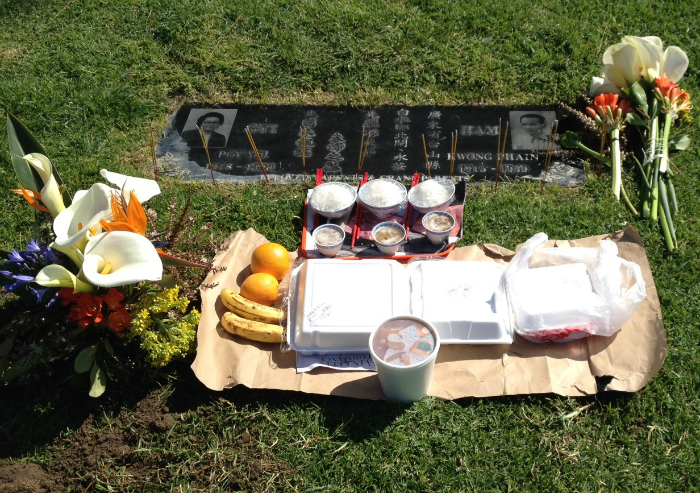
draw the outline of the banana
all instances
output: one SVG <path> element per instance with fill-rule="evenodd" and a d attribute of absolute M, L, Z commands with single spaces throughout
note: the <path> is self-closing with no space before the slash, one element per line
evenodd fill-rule
<path fill-rule="evenodd" d="M 244 318 L 258 322 L 269 324 L 275 324 L 279 325 L 285 317 L 284 312 L 279 309 L 261 304 L 248 300 L 239 294 L 229 289 L 223 289 L 221 293 L 221 298 L 224 305 L 227 309 Z"/>
<path fill-rule="evenodd" d="M 279 325 L 268 324 L 243 318 L 231 312 L 226 312 L 221 319 L 224 329 L 229 333 L 240 336 L 247 339 L 260 342 L 279 343 L 282 341 L 283 328 Z"/>

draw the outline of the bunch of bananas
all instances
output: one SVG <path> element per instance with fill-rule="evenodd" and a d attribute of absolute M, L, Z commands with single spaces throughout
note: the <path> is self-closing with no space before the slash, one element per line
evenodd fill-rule
<path fill-rule="evenodd" d="M 240 336 L 253 341 L 277 343 L 282 342 L 283 328 L 281 324 L 284 319 L 284 312 L 279 309 L 251 301 L 228 289 L 222 289 L 221 299 L 225 307 L 230 311 L 225 313 L 221 321 L 225 330 L 232 334 Z"/>

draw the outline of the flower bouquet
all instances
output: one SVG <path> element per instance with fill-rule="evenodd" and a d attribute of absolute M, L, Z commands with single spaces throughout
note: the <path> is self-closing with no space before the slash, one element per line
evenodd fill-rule
<path fill-rule="evenodd" d="M 687 69 L 689 61 L 685 52 L 675 45 L 664 49 L 661 38 L 626 36 L 620 42 L 609 47 L 603 55 L 603 66 L 600 77 L 593 77 L 590 89 L 590 96 L 594 97 L 593 103 L 587 110 L 588 115 L 596 121 L 602 133 L 601 151 L 597 152 L 584 146 L 575 134 L 567 132 L 561 141 L 565 147 L 582 149 L 603 164 L 611 165 L 613 175 L 613 193 L 619 201 L 621 193 L 631 211 L 637 216 L 637 211 L 631 203 L 622 185 L 621 172 L 623 159 L 620 147 L 620 133 L 628 126 L 636 127 L 643 142 L 642 147 L 630 153 L 630 158 L 638 169 L 641 186 L 642 217 L 660 222 L 666 246 L 670 251 L 678 247 L 672 216 L 679 210 L 672 179 L 673 173 L 669 158 L 671 152 L 686 149 L 691 141 L 687 136 L 670 137 L 671 128 L 676 120 L 690 110 L 691 105 L 689 93 L 680 89 L 678 83 Z M 610 143 L 606 152 L 605 139 Z"/>
<path fill-rule="evenodd" d="M 25 250 L 6 252 L 0 262 L 0 274 L 5 280 L 4 289 L 35 304 L 34 309 L 15 315 L 11 322 L 0 329 L 0 382 L 8 382 L 42 365 L 58 359 L 73 358 L 75 373 L 89 375 L 90 396 L 99 396 L 104 392 L 108 378 L 120 367 L 132 367 L 141 359 L 155 366 L 164 366 L 174 358 L 187 356 L 193 351 L 199 313 L 164 274 L 164 264 L 195 267 L 207 267 L 169 255 L 163 251 L 162 233 L 148 232 L 148 215 L 142 204 L 161 192 L 157 182 L 102 170 L 101 175 L 109 184 L 95 183 L 87 190 L 77 191 L 72 200 L 47 153 L 26 128 L 13 115 L 8 115 L 8 136 L 12 162 L 21 188 L 12 191 L 22 195 L 41 217 L 50 214 L 52 238 L 46 242 L 39 238 L 30 240 Z"/>

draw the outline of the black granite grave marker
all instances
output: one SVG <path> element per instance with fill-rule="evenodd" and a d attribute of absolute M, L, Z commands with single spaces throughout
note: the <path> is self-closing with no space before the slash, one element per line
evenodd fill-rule
<path fill-rule="evenodd" d="M 509 126 L 501 174 L 503 180 L 519 177 L 541 179 L 551 124 L 557 120 L 559 134 L 578 125 L 575 119 L 557 107 L 423 106 L 340 107 L 306 106 L 227 105 L 215 107 L 185 105 L 175 113 L 157 148 L 158 164 L 168 173 L 189 180 L 210 180 L 212 173 L 196 126 L 206 131 L 210 159 L 216 180 L 245 183 L 263 179 L 258 161 L 245 133 L 246 127 L 250 130 L 271 181 L 279 183 L 308 181 L 303 174 L 314 175 L 317 168 L 323 168 L 328 180 L 354 179 L 357 171 L 363 129 L 369 145 L 363 169 L 375 177 L 383 175 L 408 182 L 415 171 L 427 176 L 426 150 L 432 176 L 450 176 L 452 132 L 458 135 L 453 177 L 467 181 L 493 180 L 496 174 L 499 121 L 503 137 L 507 121 Z M 556 182 L 572 186 L 579 185 L 583 174 L 579 164 L 554 158 L 551 172 Z M 304 168 L 300 132 L 302 128 L 306 131 L 306 163 Z"/>

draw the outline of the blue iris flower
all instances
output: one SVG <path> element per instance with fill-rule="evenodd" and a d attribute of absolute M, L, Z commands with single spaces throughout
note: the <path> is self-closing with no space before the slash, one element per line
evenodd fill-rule
<path fill-rule="evenodd" d="M 3 284 L 3 286 L 6 290 L 10 292 L 14 292 L 28 283 L 34 281 L 35 276 L 29 275 L 16 274 L 9 271 L 0 271 L 0 275 L 1 274 L 10 280 L 15 281 Z"/>

